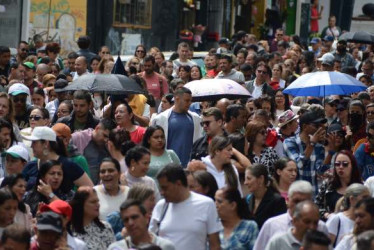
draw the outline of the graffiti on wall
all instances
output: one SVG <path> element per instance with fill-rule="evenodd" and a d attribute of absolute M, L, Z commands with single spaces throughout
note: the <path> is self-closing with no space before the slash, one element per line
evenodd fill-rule
<path fill-rule="evenodd" d="M 65 56 L 70 52 L 78 49 L 76 42 L 79 36 L 87 34 L 86 33 L 87 0 L 79 0 L 81 1 L 73 0 L 31 0 L 29 30 L 29 41 L 31 41 L 35 35 L 41 35 L 46 42 L 54 41 L 60 43 L 62 48 L 60 55 Z"/>

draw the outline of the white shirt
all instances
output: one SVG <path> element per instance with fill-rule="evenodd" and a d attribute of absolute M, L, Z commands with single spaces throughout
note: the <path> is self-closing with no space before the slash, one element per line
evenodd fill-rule
<path fill-rule="evenodd" d="M 260 231 L 258 237 L 254 246 L 253 250 L 264 250 L 266 246 L 266 245 L 273 236 L 287 232 L 288 229 L 292 227 L 292 219 L 289 213 L 289 211 L 287 211 L 287 212 L 278 216 L 270 218 L 265 222 Z M 318 231 L 320 231 L 326 234 L 327 236 L 328 232 L 327 228 L 325 224 L 325 223 L 320 220 L 318 226 Z"/>
<path fill-rule="evenodd" d="M 259 86 L 258 87 L 256 83 L 253 84 L 254 88 L 254 89 L 252 93 L 252 97 L 255 99 L 259 98 L 262 94 L 262 92 L 263 84 Z"/>
<path fill-rule="evenodd" d="M 337 241 L 337 245 L 340 242 L 345 235 L 351 234 L 354 227 L 354 221 L 350 219 L 342 213 L 337 213 L 339 214 L 334 214 L 330 216 L 326 223 L 329 233 L 334 235 L 338 237 Z M 340 227 L 338 231 L 339 223 L 339 219 L 340 221 Z"/>
<path fill-rule="evenodd" d="M 174 244 L 176 249 L 181 250 L 205 250 L 207 246 L 207 236 L 219 232 L 222 228 L 213 200 L 208 197 L 192 192 L 190 192 L 190 197 L 182 202 L 176 203 L 169 203 L 166 213 L 160 225 L 159 234 L 160 237 L 170 240 Z M 150 231 L 156 233 L 158 229 L 158 223 L 165 210 L 165 200 L 161 199 L 157 204 L 153 212 L 149 227 Z"/>
<path fill-rule="evenodd" d="M 99 199 L 100 205 L 100 219 L 102 220 L 106 220 L 107 215 L 108 215 L 113 212 L 120 211 L 119 209 L 122 203 L 127 200 L 128 193 L 130 189 L 128 186 L 121 186 L 121 190 L 119 191 L 117 195 L 113 196 L 107 194 L 103 186 L 104 185 L 98 185 L 93 188 L 95 189 Z"/>

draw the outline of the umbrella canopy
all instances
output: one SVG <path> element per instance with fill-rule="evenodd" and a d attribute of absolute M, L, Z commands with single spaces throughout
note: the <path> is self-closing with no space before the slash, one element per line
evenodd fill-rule
<path fill-rule="evenodd" d="M 303 75 L 290 84 L 283 92 L 295 96 L 307 96 L 320 97 L 332 95 L 345 95 L 366 90 L 367 86 L 362 83 L 351 76 L 343 73 L 337 72 L 320 71 Z"/>
<path fill-rule="evenodd" d="M 95 93 L 100 92 L 98 93 L 119 94 L 140 94 L 144 93 L 141 87 L 133 80 L 123 75 L 115 74 L 86 74 L 73 81 L 71 84 L 64 88 L 64 92 L 65 91 L 86 90 L 90 92 Z"/>
<path fill-rule="evenodd" d="M 248 90 L 236 82 L 232 80 L 226 79 L 205 79 L 201 80 L 196 80 L 188 83 L 184 86 L 192 91 L 192 101 L 211 101 L 218 100 L 222 98 L 232 99 L 247 98 L 251 97 L 251 96 Z"/>
<path fill-rule="evenodd" d="M 339 38 L 339 40 L 344 40 L 350 42 L 362 43 L 367 44 L 374 44 L 374 35 L 368 32 L 364 31 L 358 31 L 356 32 L 349 32 L 342 34 Z"/>

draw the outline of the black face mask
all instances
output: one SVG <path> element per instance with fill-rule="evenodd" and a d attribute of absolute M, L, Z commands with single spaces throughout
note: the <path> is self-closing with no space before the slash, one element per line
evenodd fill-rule
<path fill-rule="evenodd" d="M 355 130 L 359 129 L 362 124 L 363 120 L 363 115 L 361 114 L 356 113 L 352 113 L 351 115 L 350 113 L 350 118 L 349 125 L 353 128 L 351 129 Z"/>
<path fill-rule="evenodd" d="M 346 51 L 346 47 L 344 46 L 338 46 L 337 49 L 338 52 L 341 53 L 345 53 Z"/>

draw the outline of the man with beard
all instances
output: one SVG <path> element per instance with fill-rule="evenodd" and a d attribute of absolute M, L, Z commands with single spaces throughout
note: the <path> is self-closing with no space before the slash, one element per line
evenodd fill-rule
<path fill-rule="evenodd" d="M 360 170 L 363 179 L 366 180 L 366 179 L 374 174 L 374 122 L 370 122 L 367 126 L 366 132 L 367 138 L 367 142 L 360 145 L 356 151 L 355 151 L 354 155 L 357 161 L 357 164 Z"/>
<path fill-rule="evenodd" d="M 352 146 L 353 146 L 361 139 L 366 137 L 366 117 L 365 108 L 363 104 L 360 100 L 354 100 L 349 104 L 348 113 L 348 126 L 346 126 L 346 128 L 347 134 Z"/>
<path fill-rule="evenodd" d="M 15 83 L 9 88 L 8 93 L 12 100 L 14 105 L 15 120 L 20 130 L 29 127 L 29 112 L 31 108 L 31 107 L 27 102 L 28 96 L 30 95 L 29 88 L 23 84 L 21 83 Z"/>
<path fill-rule="evenodd" d="M 220 71 L 217 66 L 218 66 L 219 55 L 217 54 L 208 54 L 204 59 L 205 68 L 207 73 L 206 74 L 207 77 L 212 78 L 216 77 Z"/>
<path fill-rule="evenodd" d="M 92 107 L 92 102 L 91 95 L 85 91 L 79 90 L 74 92 L 73 99 L 73 113 L 69 116 L 63 117 L 58 120 L 57 123 L 63 123 L 69 126 L 72 132 L 75 132 L 80 130 L 84 130 L 90 128 L 94 129 L 99 123 L 99 119 L 92 115 L 90 111 Z"/>
<path fill-rule="evenodd" d="M 339 40 L 337 44 L 337 48 L 335 52 L 332 54 L 336 57 L 334 58 L 341 61 L 341 68 L 344 68 L 350 66 L 354 67 L 355 65 L 355 61 L 352 55 L 348 53 L 347 52 L 347 42 L 344 40 Z"/>
<path fill-rule="evenodd" d="M 360 201 L 356 204 L 354 212 L 355 220 L 355 225 L 354 229 L 352 233 L 345 236 L 343 238 L 336 247 L 335 250 L 347 250 L 356 249 L 356 244 L 357 236 L 362 233 L 366 231 L 374 229 L 374 198 L 367 198 L 369 199 L 364 199 Z"/>
<path fill-rule="evenodd" d="M 244 82 L 245 80 L 243 73 L 232 68 L 232 57 L 229 55 L 222 55 L 220 59 L 219 60 L 219 69 L 221 70 L 215 78 L 218 79 L 229 79 L 231 80 Z"/>
<path fill-rule="evenodd" d="M 10 62 L 11 66 L 13 63 L 20 63 L 22 64 L 28 55 L 29 51 L 29 44 L 25 41 L 20 41 L 17 50 L 17 54 L 16 56 L 11 58 Z"/>

